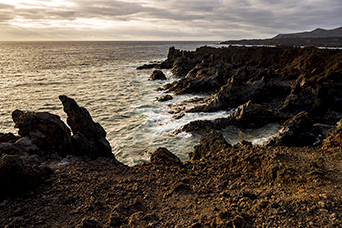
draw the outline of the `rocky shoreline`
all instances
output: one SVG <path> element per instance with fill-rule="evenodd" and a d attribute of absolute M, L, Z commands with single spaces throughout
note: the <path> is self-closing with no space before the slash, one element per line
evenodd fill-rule
<path fill-rule="evenodd" d="M 206 98 L 191 100 L 171 107 L 171 111 L 180 118 L 190 112 L 208 112 L 236 108 L 231 115 L 210 121 L 194 121 L 175 131 L 175 135 L 181 131 L 196 132 L 203 135 L 199 143 L 189 155 L 190 160 L 182 162 L 165 148 L 159 148 L 151 155 L 151 162 L 129 167 L 116 160 L 106 139 L 106 133 L 99 123 L 95 123 L 86 109 L 80 106 L 71 97 L 59 96 L 67 116 L 67 122 L 71 129 L 57 116 L 46 112 L 31 112 L 15 110 L 12 115 L 19 137 L 9 133 L 0 133 L 0 181 L 1 185 L 0 204 L 0 227 L 7 227 L 314 227 L 339 227 L 342 223 L 342 155 L 342 82 L 342 52 L 338 50 L 323 50 L 311 48 L 278 47 L 272 48 L 248 47 L 236 47 L 220 48 L 202 47 L 193 52 L 171 49 L 165 61 L 139 67 L 139 69 L 169 69 L 180 79 L 159 89 L 169 93 L 179 94 L 200 92 L 212 94 Z M 228 126 L 259 127 L 272 122 L 282 123 L 281 129 L 263 145 L 253 145 L 245 139 L 231 146 L 220 132 Z M 165 79 L 158 70 L 150 80 Z M 159 100 L 173 99 L 169 96 Z"/>

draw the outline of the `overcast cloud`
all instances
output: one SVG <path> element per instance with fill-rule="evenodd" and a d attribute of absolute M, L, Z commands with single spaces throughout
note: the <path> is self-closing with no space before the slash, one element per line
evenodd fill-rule
<path fill-rule="evenodd" d="M 138 0 L 134 1 L 126 0 L 37 0 L 30 1 L 12 0 L 0 0 L 0 40 L 132 40 L 214 40 L 218 41 L 232 39 L 269 38 L 281 33 L 287 33 L 309 31 L 319 27 L 327 29 L 336 28 L 342 26 L 342 0 L 336 0 L 210 0 Z"/>

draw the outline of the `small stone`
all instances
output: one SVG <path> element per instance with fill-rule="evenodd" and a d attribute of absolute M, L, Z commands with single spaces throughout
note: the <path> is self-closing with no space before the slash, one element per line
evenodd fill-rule
<path fill-rule="evenodd" d="M 319 201 L 318 204 L 319 207 L 324 208 L 328 208 L 327 204 L 325 202 L 321 201 Z"/>
<path fill-rule="evenodd" d="M 120 215 L 116 212 L 114 212 L 114 213 L 110 215 L 110 222 L 109 220 L 110 225 L 115 227 L 116 226 L 120 226 L 121 224 L 121 220 Z"/>
<path fill-rule="evenodd" d="M 269 202 L 266 200 L 261 200 L 258 202 L 258 206 L 261 208 L 266 208 L 268 206 Z"/>

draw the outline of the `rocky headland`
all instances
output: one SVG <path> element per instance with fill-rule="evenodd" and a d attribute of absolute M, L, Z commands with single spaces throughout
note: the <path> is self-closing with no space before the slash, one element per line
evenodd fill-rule
<path fill-rule="evenodd" d="M 44 112 L 13 111 L 12 117 L 15 127 L 19 129 L 18 134 L 0 133 L 0 227 L 254 227 L 338 227 L 342 225 L 342 89 L 342 52 L 338 50 L 323 50 L 312 48 L 276 47 L 272 48 L 246 47 L 211 48 L 202 47 L 193 52 L 170 49 L 167 59 L 163 62 L 143 66 L 138 69 L 171 69 L 172 73 L 179 77 L 178 81 L 165 84 L 160 90 L 177 95 L 187 93 L 207 93 L 207 98 L 195 99 L 172 106 L 171 111 L 180 118 L 190 112 L 209 112 L 235 109 L 229 116 L 213 120 L 194 121 L 176 130 L 175 135 L 181 131 L 196 132 L 203 135 L 199 143 L 189 155 L 189 161 L 181 161 L 165 148 L 158 148 L 151 156 L 151 162 L 129 167 L 119 162 L 111 152 L 111 148 L 106 138 L 106 133 L 99 123 L 95 123 L 86 108 L 80 107 L 71 97 L 59 96 L 66 113 L 68 126 L 58 116 Z M 231 146 L 220 132 L 229 126 L 250 127 L 258 128 L 274 121 L 281 124 L 281 129 L 263 145 L 254 145 L 245 139 Z"/>
<path fill-rule="evenodd" d="M 266 39 L 252 39 L 236 40 L 232 40 L 221 42 L 221 44 L 238 45 L 271 45 L 304 46 L 327 47 L 342 47 L 342 27 L 329 30 L 318 28 L 309 32 L 304 32 L 285 34 L 278 34 L 272 38 Z"/>

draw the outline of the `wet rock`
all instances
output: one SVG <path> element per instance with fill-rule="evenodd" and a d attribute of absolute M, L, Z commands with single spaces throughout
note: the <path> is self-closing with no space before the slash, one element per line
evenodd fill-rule
<path fill-rule="evenodd" d="M 231 125 L 235 125 L 243 127 L 249 127 L 254 128 L 259 127 L 267 123 L 274 122 L 278 121 L 282 119 L 282 117 L 258 104 L 253 103 L 252 101 L 248 101 L 248 102 L 244 104 L 237 107 L 228 117 L 224 118 L 218 118 L 214 120 L 199 120 L 193 121 L 183 126 L 175 131 L 175 133 L 180 133 L 181 131 L 185 131 L 190 132 L 197 131 L 197 132 L 205 130 L 212 129 L 218 130 L 223 129 Z"/>
<path fill-rule="evenodd" d="M 149 64 L 145 64 L 136 68 L 137 70 L 152 69 L 158 67 L 160 63 L 151 63 Z"/>
<path fill-rule="evenodd" d="M 170 95 L 165 95 L 159 98 L 155 98 L 158 100 L 156 101 L 163 102 L 168 101 L 173 99 L 174 98 Z"/>
<path fill-rule="evenodd" d="M 317 137 L 311 133 L 313 126 L 313 122 L 310 118 L 308 112 L 301 112 L 292 118 L 284 122 L 281 129 L 264 144 L 266 146 L 311 146 L 318 141 Z"/>
<path fill-rule="evenodd" d="M 0 198 L 4 198 L 8 196 L 24 193 L 28 190 L 36 187 L 40 184 L 42 180 L 39 173 L 29 165 L 26 165 L 22 159 L 17 155 L 5 155 L 1 157 L 0 166 L 0 175 L 1 191 Z"/>
<path fill-rule="evenodd" d="M 194 147 L 195 151 L 194 152 L 189 154 L 190 160 L 197 160 L 202 158 L 206 156 L 207 153 L 212 153 L 214 154 L 223 150 L 232 146 L 224 139 L 222 132 L 213 130 L 210 133 L 200 139 L 200 144 Z"/>
<path fill-rule="evenodd" d="M 186 115 L 182 112 L 177 114 L 176 114 L 172 116 L 172 118 L 178 120 L 176 119 L 180 119 Z"/>
<path fill-rule="evenodd" d="M 59 116 L 45 112 L 24 112 L 19 110 L 15 110 L 12 114 L 12 117 L 16 128 L 19 128 L 19 134 L 23 137 L 27 137 L 38 140 L 43 144 L 39 145 L 44 149 L 49 149 L 57 152 L 61 154 L 65 153 L 66 151 L 70 150 L 71 141 L 71 137 L 69 128 L 61 121 Z"/>
<path fill-rule="evenodd" d="M 165 148 L 160 147 L 152 154 L 151 159 L 151 163 L 157 165 L 176 166 L 180 166 L 183 164 L 178 157 L 173 154 Z"/>
<path fill-rule="evenodd" d="M 106 138 L 106 132 L 99 123 L 95 123 L 87 110 L 83 107 L 79 107 L 75 100 L 71 99 L 66 96 L 59 96 L 59 98 L 63 104 L 64 110 L 67 114 L 67 122 L 69 126 L 70 126 L 74 136 L 73 137 L 72 142 L 74 146 L 74 151 L 75 155 L 80 155 L 87 156 L 92 159 L 96 159 L 98 157 L 106 157 L 115 159 L 113 154 L 112 154 L 110 145 Z"/>
<path fill-rule="evenodd" d="M 154 70 L 152 74 L 149 79 L 150 80 L 167 80 L 167 79 L 164 73 L 160 70 Z"/>

